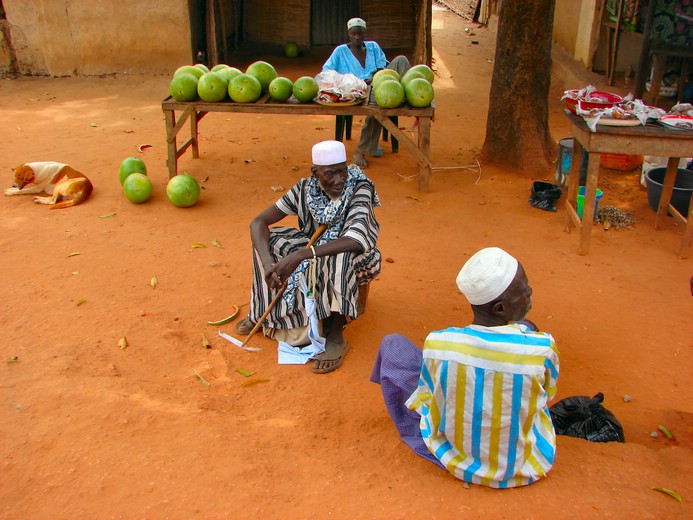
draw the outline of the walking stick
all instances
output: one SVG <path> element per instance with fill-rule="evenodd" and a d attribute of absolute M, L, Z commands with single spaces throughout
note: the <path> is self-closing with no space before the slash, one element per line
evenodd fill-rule
<path fill-rule="evenodd" d="M 279 289 L 267 308 L 258 320 L 251 331 L 248 336 L 242 344 L 240 348 L 244 348 L 252 337 L 257 331 L 283 294 L 286 288 L 286 282 L 279 288 Z M 305 248 L 307 249 L 314 245 L 314 244 L 320 237 L 327 228 L 328 224 L 321 224 L 312 235 L 308 243 Z"/>

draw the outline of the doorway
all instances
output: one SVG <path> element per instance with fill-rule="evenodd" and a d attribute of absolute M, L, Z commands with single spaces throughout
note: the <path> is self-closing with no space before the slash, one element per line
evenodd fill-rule
<path fill-rule="evenodd" d="M 311 0 L 311 45 L 326 45 L 335 46 L 346 42 L 346 22 L 351 18 L 360 16 L 359 0 Z"/>

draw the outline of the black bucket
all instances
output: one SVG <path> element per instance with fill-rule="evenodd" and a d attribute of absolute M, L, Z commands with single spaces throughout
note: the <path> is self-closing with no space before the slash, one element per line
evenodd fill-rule
<path fill-rule="evenodd" d="M 693 192 L 693 171 L 679 168 L 678 170 L 670 203 L 675 209 L 685 217 L 688 217 L 689 208 L 691 196 Z M 652 210 L 657 211 L 661 194 L 666 171 L 666 167 L 660 167 L 649 170 L 645 175 L 648 197 L 649 206 Z"/>

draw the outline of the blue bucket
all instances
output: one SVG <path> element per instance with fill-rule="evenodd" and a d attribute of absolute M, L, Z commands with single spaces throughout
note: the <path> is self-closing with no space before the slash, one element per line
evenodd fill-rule
<path fill-rule="evenodd" d="M 574 138 L 564 138 L 559 140 L 558 145 L 558 157 L 556 163 L 556 184 L 562 187 L 567 186 L 567 182 L 571 167 L 574 142 Z M 588 156 L 587 152 L 583 148 L 582 153 L 580 171 L 580 180 L 579 184 L 584 185 L 586 180 Z"/>

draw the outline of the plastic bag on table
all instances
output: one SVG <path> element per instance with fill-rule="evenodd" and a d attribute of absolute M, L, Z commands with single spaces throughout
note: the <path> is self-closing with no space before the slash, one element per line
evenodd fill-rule
<path fill-rule="evenodd" d="M 585 439 L 594 442 L 625 442 L 623 428 L 613 413 L 602 406 L 604 394 L 600 392 L 593 397 L 583 396 L 574 396 L 563 399 L 549 408 L 556 434 Z"/>
<path fill-rule="evenodd" d="M 315 77 L 319 89 L 317 97 L 319 101 L 335 103 L 344 102 L 351 102 L 365 99 L 368 87 L 366 83 L 351 73 L 343 74 L 328 70 L 320 73 Z"/>
<path fill-rule="evenodd" d="M 536 208 L 548 211 L 556 212 L 556 201 L 562 196 L 562 191 L 560 187 L 554 184 L 540 181 L 533 182 L 529 203 Z"/>

